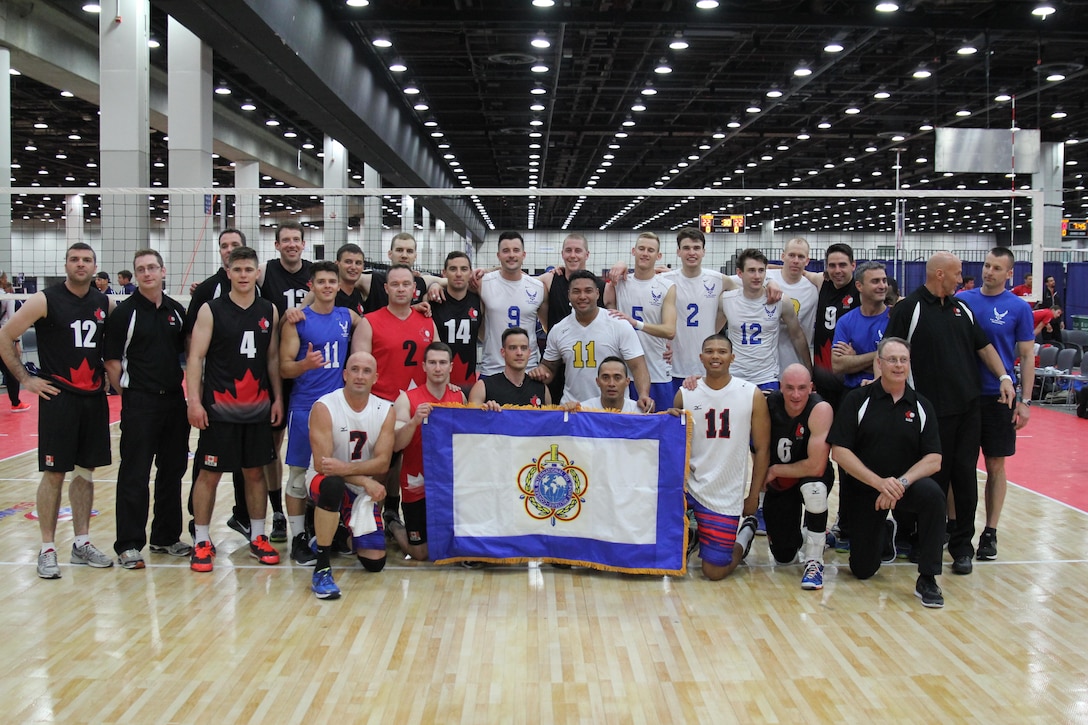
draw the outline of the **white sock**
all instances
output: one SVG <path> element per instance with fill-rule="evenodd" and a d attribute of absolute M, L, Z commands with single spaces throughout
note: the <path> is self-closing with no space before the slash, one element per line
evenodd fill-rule
<path fill-rule="evenodd" d="M 755 533 L 753 528 L 749 527 L 742 527 L 738 532 L 736 539 L 736 544 L 740 546 L 742 550 L 746 550 L 754 538 Z"/>
<path fill-rule="evenodd" d="M 195 543 L 199 543 L 205 541 L 210 542 L 210 525 L 195 525 L 195 534 L 194 532 Z"/>
<path fill-rule="evenodd" d="M 49 551 L 56 551 L 55 542 L 42 542 L 40 553 L 43 554 Z"/>
<path fill-rule="evenodd" d="M 265 535 L 266 526 L 266 522 L 264 518 L 256 519 L 251 518 L 250 524 L 251 530 L 251 541 L 256 540 L 258 536 L 262 536 Z"/>
<path fill-rule="evenodd" d="M 803 550 L 803 556 L 806 561 L 814 560 L 822 564 L 823 562 L 823 553 L 826 537 L 824 532 L 820 532 L 804 530 L 805 540 Z"/>
<path fill-rule="evenodd" d="M 78 549 L 83 546 L 90 543 L 90 539 L 89 535 L 76 535 L 74 538 L 74 547 Z"/>
<path fill-rule="evenodd" d="M 288 517 L 290 529 L 294 536 L 305 532 L 305 515 L 292 515 Z"/>

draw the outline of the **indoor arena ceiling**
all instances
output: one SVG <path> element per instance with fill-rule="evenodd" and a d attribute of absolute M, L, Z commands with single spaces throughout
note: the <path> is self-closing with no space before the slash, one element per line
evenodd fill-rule
<path fill-rule="evenodd" d="M 306 0 L 320 4 L 357 53 L 443 161 L 452 187 L 622 188 L 887 189 L 903 187 L 1009 189 L 1005 175 L 945 174 L 934 172 L 934 127 L 1039 128 L 1044 141 L 1066 142 L 1065 203 L 1067 213 L 1085 214 L 1082 171 L 1088 161 L 1088 105 L 1088 0 L 902 0 L 894 12 L 878 12 L 876 0 L 721 0 L 710 10 L 693 0 L 406 0 Z M 81 186 L 96 180 L 96 107 L 25 78 L 13 78 L 15 186 L 44 180 Z M 641 203 L 625 198 L 539 198 L 481 198 L 476 208 L 484 227 L 590 229 L 668 228 L 686 222 L 700 211 L 673 200 Z M 321 151 L 323 108 L 294 108 L 277 97 L 275 61 L 269 56 L 267 72 L 241 72 L 239 62 L 213 44 L 215 85 L 231 91 L 214 97 L 261 128 L 271 115 L 304 155 Z M 153 65 L 165 67 L 166 2 L 152 1 Z M 76 2 L 53 2 L 94 28 L 98 20 Z M 215 182 L 233 186 L 228 159 L 216 159 Z M 738 199 L 736 210 L 758 214 L 773 203 Z M 793 209 L 774 212 L 781 219 L 828 202 L 795 202 Z M 166 144 L 153 133 L 152 163 L 166 161 Z M 359 178 L 367 149 L 350 148 L 353 171 Z M 931 230 L 963 211 L 961 202 L 935 218 Z M 179 17 L 197 35 L 205 37 L 200 18 Z M 152 183 L 167 184 L 165 168 L 154 167 Z M 216 6 L 244 4 L 247 0 L 215 0 Z M 1042 5 L 1054 9 L 1050 15 L 1034 13 Z M 46 133 L 32 127 L 39 120 L 48 124 Z M 388 224 L 397 206 L 387 201 Z M 77 128 L 83 139 L 67 138 Z"/>

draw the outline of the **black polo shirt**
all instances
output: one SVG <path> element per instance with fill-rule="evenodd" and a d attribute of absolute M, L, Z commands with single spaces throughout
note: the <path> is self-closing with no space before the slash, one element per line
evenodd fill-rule
<path fill-rule="evenodd" d="M 127 390 L 159 394 L 181 392 L 183 374 L 179 358 L 185 352 L 185 311 L 181 304 L 163 294 L 162 304 L 157 307 L 138 290 L 119 304 L 107 319 L 104 360 L 122 360 L 121 388 Z"/>
<path fill-rule="evenodd" d="M 900 477 L 922 458 L 931 453 L 942 453 L 936 413 L 929 401 L 907 386 L 902 397 L 896 403 L 878 382 L 848 392 L 842 400 L 828 435 L 828 443 L 849 449 L 871 470 L 881 477 Z M 870 488 L 839 467 L 841 480 Z"/>
<path fill-rule="evenodd" d="M 899 337 L 907 340 L 911 347 L 912 386 L 922 395 L 932 401 L 939 417 L 964 413 L 981 394 L 978 351 L 991 343 L 976 320 L 968 305 L 954 296 L 937 298 L 923 285 L 892 307 L 885 337 Z"/>

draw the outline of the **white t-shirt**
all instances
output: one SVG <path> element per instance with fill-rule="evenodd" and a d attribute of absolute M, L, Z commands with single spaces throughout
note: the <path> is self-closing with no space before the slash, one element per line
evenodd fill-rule
<path fill-rule="evenodd" d="M 338 460 L 349 462 L 369 460 L 373 455 L 374 447 L 389 411 L 393 409 L 393 403 L 371 394 L 363 411 L 355 411 L 348 404 L 342 388 L 319 397 L 316 402 L 324 405 L 330 413 L 332 424 L 332 457 Z M 317 474 L 312 457 L 306 474 L 307 487 Z M 348 483 L 348 488 L 358 495 L 366 495 L 365 489 Z M 362 438 L 362 446 L 357 442 Z"/>
<path fill-rule="evenodd" d="M 580 405 L 582 409 L 591 410 L 606 410 L 605 406 L 602 404 L 601 397 L 597 397 L 581 401 Z M 632 400 L 628 397 L 624 397 L 623 406 L 620 412 L 629 413 L 641 413 L 636 401 Z"/>
<path fill-rule="evenodd" d="M 625 321 L 610 317 L 606 311 L 597 307 L 597 313 L 593 321 L 583 327 L 574 313 L 560 321 L 549 333 L 544 359 L 551 361 L 562 361 L 565 366 L 564 390 L 561 402 L 579 401 L 592 397 L 599 389 L 596 383 L 598 365 L 608 356 L 618 356 L 626 362 L 638 357 L 643 357 L 643 351 L 633 328 Z"/>
<path fill-rule="evenodd" d="M 768 270 L 767 277 L 774 280 L 782 290 L 783 296 L 791 298 L 798 322 L 806 337 L 811 361 L 816 315 L 820 291 L 803 274 L 799 281 L 791 284 L 783 278 L 781 270 Z M 801 363 L 787 333 L 779 337 L 779 366 L 783 369 L 794 363 Z"/>
<path fill-rule="evenodd" d="M 753 399 L 756 389 L 752 383 L 733 376 L 728 384 L 720 390 L 711 389 L 703 379 L 699 381 L 695 390 L 681 389 L 684 410 L 689 411 L 693 419 L 693 431 L 689 464 L 691 473 L 688 488 L 690 493 L 700 504 L 722 515 L 741 516 L 748 479 L 749 447 Z"/>
<path fill-rule="evenodd" d="M 617 308 L 626 314 L 649 324 L 661 324 L 663 307 L 666 294 L 675 283 L 665 275 L 654 275 L 653 279 L 639 280 L 630 275 L 625 281 L 615 286 Z M 669 367 L 664 361 L 667 339 L 653 336 L 643 331 L 635 331 L 643 349 L 651 383 L 664 383 L 671 382 L 671 375 Z"/>
<path fill-rule="evenodd" d="M 723 288 L 722 279 L 720 273 L 703 271 L 700 275 L 693 278 L 684 277 L 681 268 L 662 274 L 664 278 L 673 281 L 677 287 L 676 298 L 678 318 L 675 338 L 672 342 L 673 357 L 671 375 L 675 378 L 684 378 L 691 375 L 703 375 L 705 371 L 699 358 L 703 341 L 709 336 L 717 332 L 715 325 L 717 319 L 718 301 Z"/>
<path fill-rule="evenodd" d="M 520 280 L 510 281 L 502 277 L 499 270 L 486 273 L 481 280 L 480 295 L 484 311 L 484 331 L 482 355 L 478 371 L 481 376 L 493 375 L 504 370 L 504 362 L 501 353 L 502 344 L 501 340 L 502 332 L 511 327 L 520 327 L 526 330 L 529 336 L 530 356 L 527 368 L 531 370 L 539 364 L 539 352 L 535 331 L 539 308 L 546 298 L 543 282 L 524 273 Z"/>
<path fill-rule="evenodd" d="M 781 309 L 781 304 L 790 304 L 787 297 L 773 305 L 767 304 L 765 294 L 754 300 L 745 297 L 742 290 L 731 290 L 722 295 L 722 308 L 727 318 L 727 332 L 736 359 L 730 367 L 731 374 L 758 385 L 778 380 L 779 371 L 778 344 Z"/>

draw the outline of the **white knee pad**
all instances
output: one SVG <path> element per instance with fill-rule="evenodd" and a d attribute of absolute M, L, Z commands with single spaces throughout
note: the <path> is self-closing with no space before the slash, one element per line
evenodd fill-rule
<path fill-rule="evenodd" d="M 74 467 L 72 474 L 72 479 L 81 478 L 85 480 L 89 483 L 93 483 L 93 469 L 89 469 L 78 465 Z"/>
<path fill-rule="evenodd" d="M 284 487 L 286 494 L 296 499 L 300 499 L 304 500 L 308 498 L 308 489 L 306 479 L 306 475 L 307 469 L 299 466 L 288 466 L 288 472 L 287 481 Z"/>
<path fill-rule="evenodd" d="M 803 496 L 805 508 L 808 513 L 815 514 L 821 514 L 827 511 L 828 507 L 828 493 L 826 485 L 821 481 L 809 481 L 804 483 L 800 484 L 800 490 Z"/>

